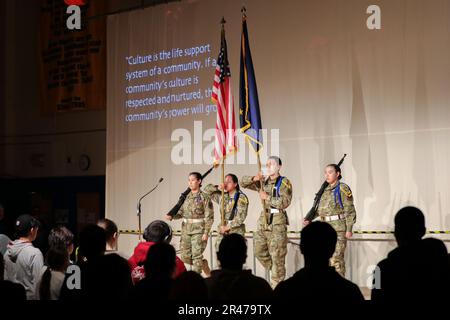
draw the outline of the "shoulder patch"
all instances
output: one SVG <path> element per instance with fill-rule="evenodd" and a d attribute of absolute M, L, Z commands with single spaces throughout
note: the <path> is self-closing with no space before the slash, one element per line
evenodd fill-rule
<path fill-rule="evenodd" d="M 239 200 L 245 203 L 246 204 L 250 203 L 249 202 L 248 199 L 246 195 L 242 193 L 239 198 Z"/>
<path fill-rule="evenodd" d="M 340 189 L 348 198 L 351 198 L 352 196 L 352 192 L 349 186 L 345 184 L 341 183 L 340 186 L 341 186 Z"/>
<path fill-rule="evenodd" d="M 287 178 L 283 178 L 285 179 L 282 179 L 282 184 L 284 185 L 289 189 L 293 188 L 292 187 L 291 183 L 290 182 Z"/>

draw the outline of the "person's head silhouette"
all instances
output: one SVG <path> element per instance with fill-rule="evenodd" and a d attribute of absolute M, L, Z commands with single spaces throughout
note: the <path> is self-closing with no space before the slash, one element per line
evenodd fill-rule
<path fill-rule="evenodd" d="M 93 284 L 92 283 L 93 294 L 104 299 L 111 299 L 120 300 L 127 299 L 128 295 L 133 287 L 129 266 L 127 260 L 117 254 L 113 253 L 111 254 L 103 255 L 97 260 L 94 268 L 95 280 Z"/>
<path fill-rule="evenodd" d="M 164 278 L 169 277 L 171 278 L 175 270 L 176 266 L 176 253 L 174 248 L 169 244 L 165 242 L 161 242 L 153 245 L 148 251 L 144 267 L 146 275 L 157 278 L 159 277 Z"/>
<path fill-rule="evenodd" d="M 394 220 L 395 226 L 395 232 L 394 232 L 396 240 L 399 246 L 402 246 L 418 242 L 425 234 L 426 229 L 425 226 L 425 220 L 424 215 L 420 209 L 411 206 L 407 206 L 399 210 L 396 215 Z"/>
<path fill-rule="evenodd" d="M 205 281 L 201 275 L 194 271 L 186 271 L 179 275 L 175 280 L 172 287 L 170 295 L 170 300 L 189 301 L 203 301 L 207 300 L 208 296 L 208 290 Z"/>
<path fill-rule="evenodd" d="M 301 234 L 300 249 L 305 259 L 305 266 L 329 266 L 329 260 L 334 253 L 337 241 L 337 233 L 331 225 L 325 222 L 313 222 L 303 228 Z"/>
<path fill-rule="evenodd" d="M 89 261 L 97 258 L 102 256 L 105 252 L 106 248 L 106 235 L 105 230 L 98 226 L 93 224 L 89 224 L 80 232 L 79 247 L 79 253 L 85 258 Z"/>
<path fill-rule="evenodd" d="M 145 229 L 143 236 L 144 240 L 148 242 L 157 242 L 155 243 L 163 242 L 170 243 L 172 239 L 172 230 L 170 226 L 165 222 L 161 220 L 155 220 L 150 223 Z"/>
<path fill-rule="evenodd" d="M 246 241 L 244 237 L 236 233 L 232 233 L 224 236 L 219 246 L 219 250 L 217 253 L 217 257 L 220 263 L 222 269 L 237 270 L 241 270 L 246 260 L 247 256 L 247 246 Z"/>
<path fill-rule="evenodd" d="M 426 238 L 421 241 L 421 246 L 424 258 L 423 257 L 424 262 L 430 264 L 431 268 L 444 269 L 450 276 L 450 265 L 448 259 L 448 252 L 447 248 L 445 244 L 442 240 L 434 238 Z"/>

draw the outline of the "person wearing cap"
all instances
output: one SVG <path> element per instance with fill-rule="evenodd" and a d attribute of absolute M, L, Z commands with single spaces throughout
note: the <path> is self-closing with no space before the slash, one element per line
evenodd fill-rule
<path fill-rule="evenodd" d="M 354 204 L 352 192 L 349 186 L 341 181 L 342 177 L 340 167 L 335 164 L 330 164 L 325 167 L 325 178 L 328 185 L 320 199 L 319 206 L 317 211 L 321 221 L 329 223 L 335 230 L 338 236 L 335 251 L 329 262 L 343 278 L 345 275 L 345 259 L 344 255 L 347 243 L 347 239 L 350 239 L 353 235 L 352 230 L 356 220 L 356 212 Z M 309 222 L 305 220 L 303 225 L 307 225 Z"/>
<path fill-rule="evenodd" d="M 263 208 L 257 224 L 257 230 L 254 236 L 254 252 L 256 257 L 267 271 L 271 271 L 271 277 L 270 281 L 272 288 L 276 287 L 278 283 L 284 280 L 286 272 L 285 259 L 287 252 L 287 225 L 289 224 L 286 210 L 290 205 L 292 198 L 292 186 L 289 179 L 280 175 L 280 171 L 282 166 L 282 162 L 280 158 L 276 156 L 270 156 L 267 162 L 267 171 L 264 175 L 261 171 L 255 176 L 244 176 L 241 180 L 241 187 L 259 192 L 260 199 L 262 200 Z"/>
<path fill-rule="evenodd" d="M 44 264 L 43 256 L 41 251 L 34 247 L 32 243 L 36 238 L 39 226 L 39 222 L 30 215 L 26 214 L 18 217 L 15 223 L 15 234 L 17 239 L 8 245 L 7 250 L 4 256 L 5 264 L 5 279 L 20 284 L 25 288 L 27 299 L 32 300 L 36 299 L 36 286 L 42 271 Z"/>

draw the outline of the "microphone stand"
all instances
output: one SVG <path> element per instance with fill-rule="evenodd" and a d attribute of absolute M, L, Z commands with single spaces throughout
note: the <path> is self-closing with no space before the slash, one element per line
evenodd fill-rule
<path fill-rule="evenodd" d="M 139 242 L 141 239 L 142 230 L 141 227 L 141 202 L 143 198 L 144 198 L 155 190 L 163 180 L 163 178 L 160 178 L 158 182 L 155 186 L 155 187 L 141 197 L 139 199 L 137 205 L 138 226 L 139 238 Z"/>

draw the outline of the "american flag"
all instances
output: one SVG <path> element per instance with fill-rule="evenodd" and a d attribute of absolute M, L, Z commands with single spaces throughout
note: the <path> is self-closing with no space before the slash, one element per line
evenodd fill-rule
<path fill-rule="evenodd" d="M 227 54 L 227 47 L 224 28 L 222 25 L 221 40 L 221 46 L 214 78 L 212 93 L 212 100 L 217 104 L 217 113 L 215 139 L 214 158 L 214 162 L 217 163 L 230 152 L 237 150 L 236 128 L 235 119 L 234 105 L 230 81 L 231 74 Z"/>

